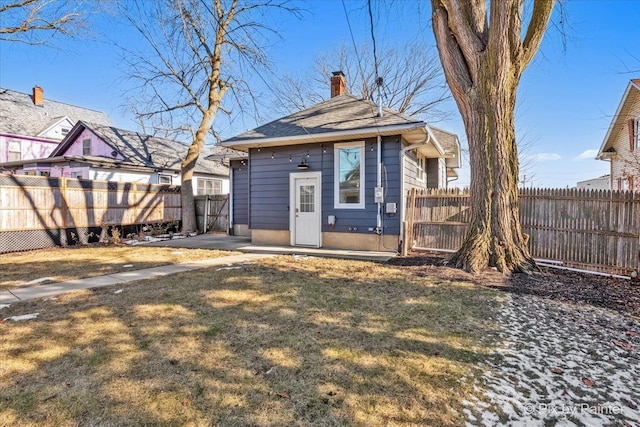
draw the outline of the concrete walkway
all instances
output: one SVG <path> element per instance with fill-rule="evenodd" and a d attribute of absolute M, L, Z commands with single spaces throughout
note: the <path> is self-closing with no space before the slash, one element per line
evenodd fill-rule
<path fill-rule="evenodd" d="M 251 243 L 251 239 L 247 237 L 231 236 L 223 234 L 203 234 L 194 237 L 162 241 L 150 243 L 144 243 L 144 245 L 160 247 L 212 249 L 235 251 L 247 253 L 254 253 L 280 255 L 304 255 L 330 258 L 351 259 L 381 262 L 385 262 L 394 257 L 397 253 L 390 249 L 375 251 L 332 249 L 330 248 L 310 248 L 295 246 L 255 245 Z"/>
<path fill-rule="evenodd" d="M 0 304 L 9 304 L 32 299 L 51 297 L 64 293 L 79 290 L 126 283 L 141 280 L 210 267 L 248 262 L 273 256 L 269 254 L 244 254 L 238 255 L 201 260 L 184 263 L 131 271 L 109 275 L 75 280 L 23 288 L 17 288 L 7 291 L 0 292 Z"/>

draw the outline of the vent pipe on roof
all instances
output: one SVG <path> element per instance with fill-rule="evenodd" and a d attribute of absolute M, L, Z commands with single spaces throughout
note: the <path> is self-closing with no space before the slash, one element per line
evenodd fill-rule
<path fill-rule="evenodd" d="M 334 75 L 331 78 L 331 98 L 342 95 L 346 94 L 346 79 L 344 73 L 341 71 L 335 71 L 331 73 Z"/>
<path fill-rule="evenodd" d="M 37 85 L 33 87 L 32 96 L 32 100 L 35 106 L 43 106 L 44 104 L 44 100 L 43 89 Z"/>
<path fill-rule="evenodd" d="M 378 106 L 377 117 L 382 117 L 383 115 L 382 102 L 382 91 L 383 81 L 382 77 L 377 77 L 375 81 L 375 82 L 377 86 Z"/>

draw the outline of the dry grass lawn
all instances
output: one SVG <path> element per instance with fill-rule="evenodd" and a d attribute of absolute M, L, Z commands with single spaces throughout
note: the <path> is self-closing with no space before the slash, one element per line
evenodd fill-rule
<path fill-rule="evenodd" d="M 4 254 L 0 255 L 0 291 L 13 288 L 17 286 L 37 279 L 50 277 L 55 282 L 105 275 L 202 259 L 233 255 L 239 253 L 223 251 L 200 249 L 181 249 L 144 246 L 91 246 L 49 248 L 26 252 Z"/>
<path fill-rule="evenodd" d="M 462 402 L 471 392 L 470 374 L 485 355 L 495 328 L 493 317 L 499 294 L 469 283 L 451 282 L 433 276 L 415 277 L 406 269 L 364 262 L 309 258 L 297 259 L 289 256 L 269 259 L 234 270 L 205 269 L 127 285 L 120 294 L 113 286 L 63 295 L 56 300 L 23 302 L 1 310 L 1 317 L 40 312 L 37 320 L 1 323 L 0 426 L 72 426 L 79 425 L 124 426 L 154 425 L 171 426 L 463 426 Z"/>

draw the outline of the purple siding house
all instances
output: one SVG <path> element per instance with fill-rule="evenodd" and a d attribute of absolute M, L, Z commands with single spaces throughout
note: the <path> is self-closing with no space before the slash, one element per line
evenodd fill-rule
<path fill-rule="evenodd" d="M 460 167 L 460 145 L 456 135 L 430 126 L 422 121 L 388 109 L 380 111 L 374 103 L 345 94 L 345 80 L 342 72 L 335 72 L 331 80 L 331 98 L 309 108 L 279 119 L 222 142 L 222 146 L 248 153 L 247 159 L 231 159 L 231 224 L 234 234 L 251 236 L 252 243 L 362 250 L 395 251 L 401 246 L 406 195 L 410 188 L 446 188 L 449 182 L 457 178 L 456 169 Z"/>
<path fill-rule="evenodd" d="M 78 121 L 48 157 L 28 160 L 13 161 L 0 164 L 0 168 L 13 173 L 23 175 L 40 175 L 95 180 L 177 185 L 181 184 L 180 173 L 181 163 L 187 152 L 189 146 L 176 141 L 143 134 L 94 123 Z M 195 166 L 193 189 L 195 195 L 216 194 L 227 194 L 229 189 L 228 167 L 218 162 L 204 159 L 205 155 L 215 155 L 215 150 L 205 150 Z"/>
<path fill-rule="evenodd" d="M 82 120 L 111 126 L 111 120 L 104 113 L 43 98 L 45 93 L 39 86 L 35 86 L 30 95 L 7 89 L 0 88 L 0 163 L 48 157 L 72 128 L 77 121 Z"/>

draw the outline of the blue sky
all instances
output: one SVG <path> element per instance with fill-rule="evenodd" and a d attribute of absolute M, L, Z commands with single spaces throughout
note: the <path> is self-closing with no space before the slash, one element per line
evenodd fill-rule
<path fill-rule="evenodd" d="M 527 145 L 522 154 L 525 158 L 528 185 L 543 187 L 573 187 L 577 181 L 596 177 L 608 173 L 609 163 L 594 160 L 595 152 L 601 144 L 629 79 L 640 77 L 640 0 L 571 0 L 566 3 L 568 38 L 565 47 L 558 30 L 550 29 L 539 54 L 524 75 L 518 92 L 517 135 Z M 28 93 L 35 84 L 43 87 L 47 98 L 100 110 L 110 115 L 116 126 L 131 129 L 137 128 L 132 116 L 123 108 L 129 83 L 123 76 L 119 49 L 112 44 L 112 40 L 127 44 L 133 43 L 133 35 L 122 23 L 96 15 L 91 22 L 91 37 L 80 40 L 57 41 L 57 49 L 13 43 L 0 42 L 0 86 Z M 281 38 L 269 51 L 277 70 L 300 72 L 311 67 L 317 56 L 330 50 L 332 46 L 351 42 L 342 2 L 335 0 L 307 2 L 308 12 L 301 21 L 292 19 L 279 23 Z M 430 10 L 426 1 L 420 8 L 406 2 L 403 7 L 386 10 L 384 6 L 375 5 L 375 34 L 377 43 L 391 45 L 418 38 L 434 44 L 430 25 Z M 365 2 L 347 0 L 346 5 L 356 43 L 372 41 Z M 450 119 L 436 126 L 458 133 L 464 141 L 464 130 L 453 101 L 446 107 L 452 113 Z M 256 124 L 247 119 L 230 129 L 222 136 L 229 137 Z M 468 171 L 462 170 L 458 185 L 468 185 Z M 634 74 L 627 73 L 628 69 L 639 70 Z"/>

